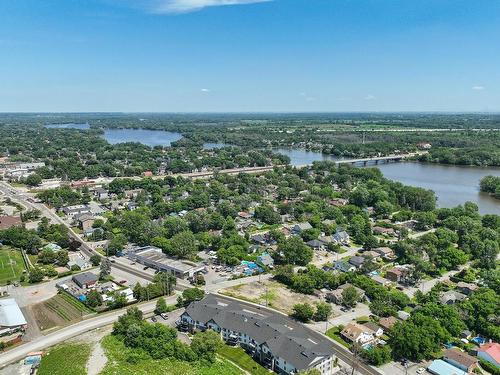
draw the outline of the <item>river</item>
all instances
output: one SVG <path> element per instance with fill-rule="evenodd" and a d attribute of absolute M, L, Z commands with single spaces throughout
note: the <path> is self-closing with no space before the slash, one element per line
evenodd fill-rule
<path fill-rule="evenodd" d="M 479 192 L 479 183 L 482 177 L 489 175 L 500 176 L 500 168 L 489 167 L 485 168 L 441 165 L 405 162 L 389 163 L 376 165 L 387 178 L 406 184 L 432 190 L 437 194 L 439 207 L 453 207 L 468 201 L 475 202 L 479 207 L 480 212 L 484 214 L 489 213 L 500 214 L 500 201 L 493 198 L 487 194 Z M 141 129 L 105 129 L 103 138 L 112 144 L 128 142 L 139 142 L 152 147 L 157 146 L 169 146 L 173 142 L 182 138 L 181 133 Z M 278 148 L 273 151 L 289 156 L 292 164 L 296 166 L 310 164 L 315 161 L 338 160 L 335 156 L 299 149 Z M 52 124 L 45 127 L 56 128 L 89 129 L 89 124 Z M 226 146 L 222 143 L 205 143 L 204 149 L 214 149 Z"/>
<path fill-rule="evenodd" d="M 500 214 L 500 201 L 484 193 L 480 192 L 479 187 L 480 180 L 487 175 L 493 175 L 500 176 L 500 168 L 492 167 L 482 167 L 457 166 L 419 163 L 415 162 L 390 163 L 372 164 L 368 167 L 378 167 L 386 178 L 408 185 L 420 187 L 434 191 L 438 199 L 437 203 L 439 207 L 454 207 L 467 201 L 475 202 L 478 206 L 481 214 Z M 277 149 L 276 152 L 289 156 L 292 164 L 297 166 L 309 164 L 315 161 L 330 160 L 339 160 L 333 156 L 299 149 Z"/>

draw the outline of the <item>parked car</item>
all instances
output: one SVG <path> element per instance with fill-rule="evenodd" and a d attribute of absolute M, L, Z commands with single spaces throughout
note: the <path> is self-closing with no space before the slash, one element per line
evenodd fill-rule
<path fill-rule="evenodd" d="M 168 314 L 164 313 L 161 313 L 160 316 L 165 320 L 169 319 L 168 318 Z"/>
<path fill-rule="evenodd" d="M 154 315 L 151 319 L 152 322 L 157 322 L 157 319 Z"/>

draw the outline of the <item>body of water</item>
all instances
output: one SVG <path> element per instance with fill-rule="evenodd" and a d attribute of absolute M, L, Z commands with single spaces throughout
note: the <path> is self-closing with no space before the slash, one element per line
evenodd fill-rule
<path fill-rule="evenodd" d="M 290 159 L 290 164 L 294 166 L 302 166 L 306 165 L 311 164 L 316 161 L 340 160 L 339 158 L 332 156 L 334 155 L 323 154 L 319 152 L 309 151 L 303 149 L 285 148 L 278 148 L 273 150 L 274 152 L 282 154 L 288 156 Z"/>
<path fill-rule="evenodd" d="M 103 137 L 106 141 L 112 144 L 131 142 L 138 142 L 151 147 L 158 146 L 170 146 L 172 142 L 179 140 L 183 137 L 180 133 L 158 130 L 136 129 L 105 129 Z"/>
<path fill-rule="evenodd" d="M 52 128 L 67 129 L 71 129 L 86 130 L 90 129 L 90 125 L 87 123 L 66 123 L 64 124 L 51 124 L 45 125 L 45 128 Z"/>
<path fill-rule="evenodd" d="M 500 176 L 500 168 L 492 167 L 483 168 L 479 167 L 457 166 L 419 163 L 415 162 L 399 162 L 395 163 L 376 164 L 371 163 L 367 166 L 379 168 L 386 178 L 408 185 L 420 187 L 434 191 L 438 199 L 438 207 L 454 207 L 467 201 L 475 202 L 479 207 L 481 214 L 500 214 L 500 201 L 484 193 L 480 192 L 479 187 L 480 180 L 487 175 Z M 300 149 L 276 149 L 275 151 L 290 157 L 292 165 L 299 166 L 311 163 L 315 161 L 332 160 L 340 160 L 333 156 Z"/>

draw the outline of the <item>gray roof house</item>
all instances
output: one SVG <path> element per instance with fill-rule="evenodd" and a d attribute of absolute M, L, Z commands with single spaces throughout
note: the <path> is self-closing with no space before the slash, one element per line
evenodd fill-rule
<path fill-rule="evenodd" d="M 293 374 L 301 371 L 315 368 L 323 375 L 332 374 L 334 355 L 332 343 L 325 337 L 281 313 L 253 304 L 218 295 L 209 294 L 203 300 L 192 302 L 181 316 L 180 323 L 186 325 L 191 329 L 211 329 L 220 333 L 223 339 L 240 345 L 258 361 L 268 368 L 282 374 Z"/>
<path fill-rule="evenodd" d="M 325 247 L 325 243 L 319 240 L 315 239 L 313 240 L 311 240 L 306 243 L 308 246 L 316 250 L 319 250 L 324 248 Z"/>
<path fill-rule="evenodd" d="M 294 225 L 292 229 L 295 232 L 299 233 L 305 230 L 312 229 L 312 227 L 310 223 L 306 222 L 302 223 L 299 223 Z"/>
<path fill-rule="evenodd" d="M 342 230 L 339 230 L 332 236 L 334 240 L 335 241 L 339 244 L 348 244 L 350 239 L 349 235 L 346 231 Z"/>
<path fill-rule="evenodd" d="M 354 256 L 350 258 L 348 262 L 357 268 L 361 267 L 365 261 L 366 260 L 364 257 L 358 256 Z"/>

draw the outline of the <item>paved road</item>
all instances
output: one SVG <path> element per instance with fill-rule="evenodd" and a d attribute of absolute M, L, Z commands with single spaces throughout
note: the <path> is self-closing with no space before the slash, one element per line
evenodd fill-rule
<path fill-rule="evenodd" d="M 66 327 L 55 332 L 38 338 L 30 342 L 14 348 L 3 353 L 0 357 L 0 368 L 25 357 L 29 352 L 43 350 L 74 337 L 97 328 L 111 324 L 117 320 L 120 315 L 124 314 L 125 309 L 120 309 L 105 314 L 101 314 L 96 317 L 82 321 L 76 324 Z M 136 305 L 145 314 L 150 314 L 155 309 L 156 301 L 151 301 Z M 177 295 L 166 298 L 167 303 L 172 304 L 176 302 Z"/>

